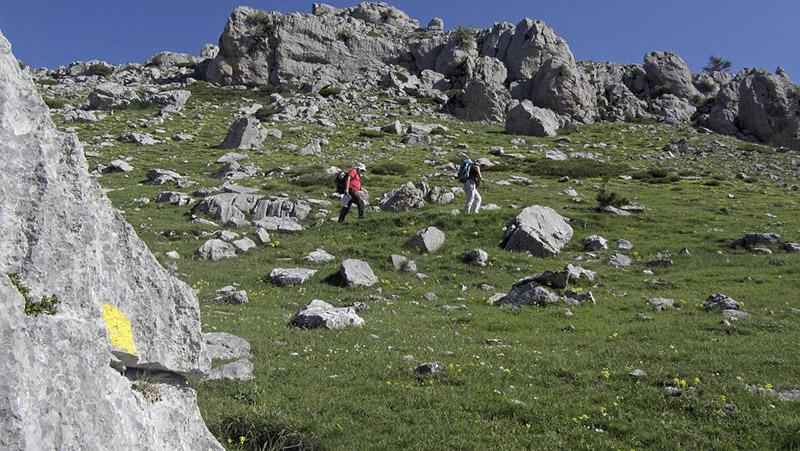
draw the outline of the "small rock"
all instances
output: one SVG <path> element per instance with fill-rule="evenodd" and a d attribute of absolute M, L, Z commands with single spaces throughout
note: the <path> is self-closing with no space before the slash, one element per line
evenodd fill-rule
<path fill-rule="evenodd" d="M 430 362 L 424 363 L 418 366 L 413 371 L 420 374 L 437 374 L 443 372 L 447 367 L 441 362 L 436 361 L 434 362 Z"/>

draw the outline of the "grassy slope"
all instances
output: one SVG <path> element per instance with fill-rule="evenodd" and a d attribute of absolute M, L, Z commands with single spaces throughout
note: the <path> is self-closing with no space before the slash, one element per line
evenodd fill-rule
<path fill-rule="evenodd" d="M 126 144 L 94 149 L 95 136 L 131 130 L 132 121 L 152 111 L 122 111 L 94 125 L 80 125 L 79 137 L 106 162 L 123 155 L 133 157 L 134 173 L 104 175 L 99 182 L 163 264 L 172 264 L 163 253 L 176 249 L 182 256 L 175 274 L 199 290 L 205 331 L 226 331 L 246 338 L 252 345 L 256 379 L 251 383 L 217 382 L 195 383 L 206 422 L 223 443 L 246 436 L 245 448 L 271 440 L 335 449 L 439 448 L 486 449 L 578 447 L 625 448 L 661 447 L 775 448 L 800 445 L 800 428 L 796 403 L 779 402 L 746 390 L 746 384 L 786 389 L 800 385 L 797 344 L 800 339 L 800 317 L 789 309 L 800 306 L 800 254 L 757 255 L 729 249 L 728 242 L 748 231 L 778 231 L 788 240 L 800 241 L 799 193 L 760 179 L 749 184 L 732 177 L 746 161 L 676 159 L 657 164 L 699 178 L 666 184 L 611 179 L 608 189 L 647 206 L 647 213 L 623 218 L 591 213 L 601 177 L 559 183 L 556 176 L 535 176 L 534 155 L 487 172 L 483 198 L 504 208 L 467 217 L 449 212 L 463 201 L 402 214 L 372 213 L 362 222 L 306 221 L 307 231 L 297 235 L 273 235 L 274 246 L 261 247 L 233 260 L 211 263 L 190 257 L 202 243 L 200 228 L 186 222 L 188 208 L 137 204 L 132 199 L 153 196 L 166 188 L 140 184 L 148 168 L 159 167 L 187 174 L 201 187 L 220 184 L 209 176 L 219 165 L 212 162 L 225 152 L 214 148 L 222 139 L 243 97 L 264 101 L 261 94 L 249 91 L 224 91 L 196 85 L 184 115 L 162 125 L 166 138 L 181 130 L 195 134 L 195 142 L 141 147 Z M 264 170 L 291 165 L 302 175 L 333 164 L 343 167 L 358 159 L 373 167 L 391 160 L 408 170 L 403 175 L 369 175 L 364 181 L 374 200 L 390 189 L 435 171 L 423 160 L 453 161 L 456 143 L 469 143 L 473 157 L 486 156 L 491 145 L 526 154 L 536 142 L 555 147 L 551 140 L 531 138 L 517 151 L 500 129 L 436 118 L 450 128 L 449 136 L 436 143 L 445 153 L 395 146 L 389 136 L 361 137 L 361 124 L 346 121 L 335 130 L 300 124 L 279 124 L 284 139 L 268 141 L 262 151 L 250 152 L 252 162 Z M 565 307 L 531 308 L 515 311 L 489 306 L 485 300 L 496 291 L 507 291 L 515 280 L 545 269 L 558 269 L 583 254 L 581 265 L 599 273 L 592 290 L 598 305 L 575 308 L 573 317 L 564 316 Z M 583 144 L 603 141 L 617 148 L 587 149 L 639 172 L 657 163 L 639 156 L 659 153 L 662 146 L 684 135 L 699 146 L 716 138 L 734 147 L 744 145 L 731 139 L 661 126 L 644 126 L 632 131 L 629 124 L 600 124 L 573 131 L 566 149 L 583 150 Z M 499 250 L 504 224 L 517 213 L 509 205 L 548 205 L 571 219 L 576 236 L 560 256 L 542 260 Z M 338 269 L 336 263 L 321 266 L 315 278 L 301 287 L 277 288 L 262 281 L 274 267 L 304 266 L 302 256 L 319 246 L 341 258 L 367 259 L 382 282 L 370 289 L 345 290 L 321 282 Z M 337 332 L 287 328 L 290 315 L 313 298 L 340 305 L 366 300 L 365 327 Z M 606 264 L 610 251 L 586 257 L 579 240 L 591 234 L 634 242 L 634 265 L 617 269 Z M 277 176 L 242 182 L 263 188 L 265 194 L 284 192 L 322 199 L 331 189 L 327 181 L 308 176 L 299 184 Z M 704 313 L 700 306 L 709 294 L 720 291 L 740 300 L 755 317 L 726 328 L 719 314 Z M 447 233 L 447 244 L 434 255 L 418 255 L 402 247 L 415 231 L 433 224 Z M 214 305 L 204 301 L 216 288 L 236 283 L 249 292 L 250 304 L 243 306 Z M 391 272 L 385 260 L 392 253 L 408 254 L 430 278 L 421 282 L 409 274 Z M 324 157 L 295 157 L 286 143 L 302 144 L 321 135 L 332 141 Z M 483 270 L 460 263 L 460 255 L 477 246 L 490 252 L 491 265 Z M 450 368 L 441 376 L 421 379 L 410 371 L 417 363 L 439 359 Z M 682 310 L 655 313 L 645 299 L 658 296 L 682 300 Z M 649 276 L 642 273 L 647 261 L 669 251 L 676 264 Z M 664 393 L 677 377 L 694 389 L 676 398 Z M 511 175 L 529 176 L 534 185 L 495 186 Z M 408 121 L 401 109 L 384 102 L 376 110 Z M 756 148 L 751 160 L 780 161 L 781 156 Z M 586 201 L 576 204 L 561 193 L 572 185 Z M 637 383 L 627 375 L 634 367 L 647 371 L 647 378 Z M 433 185 L 455 186 L 451 177 L 432 178 Z M 369 149 L 352 151 L 353 142 L 370 143 Z M 704 184 L 714 175 L 723 180 L 716 187 Z M 437 301 L 424 300 L 423 293 L 436 292 Z M 386 301 L 367 301 L 370 294 L 380 294 Z M 477 288 L 483 282 L 497 288 L 488 292 Z M 640 311 L 653 319 L 636 319 Z M 448 311 L 444 305 L 467 307 Z"/>

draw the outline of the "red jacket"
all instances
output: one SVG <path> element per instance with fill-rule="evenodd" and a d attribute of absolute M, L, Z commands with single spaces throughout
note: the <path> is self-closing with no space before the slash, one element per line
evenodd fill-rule
<path fill-rule="evenodd" d="M 350 179 L 348 190 L 361 191 L 361 185 L 362 187 L 360 175 L 358 169 L 353 168 L 349 171 L 348 175 Z"/>

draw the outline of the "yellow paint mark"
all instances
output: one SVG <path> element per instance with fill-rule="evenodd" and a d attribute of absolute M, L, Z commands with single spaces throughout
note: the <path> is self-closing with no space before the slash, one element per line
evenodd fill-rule
<path fill-rule="evenodd" d="M 137 353 L 133 337 L 131 322 L 121 310 L 111 304 L 102 303 L 102 316 L 108 331 L 109 336 L 112 346 L 133 355 Z"/>

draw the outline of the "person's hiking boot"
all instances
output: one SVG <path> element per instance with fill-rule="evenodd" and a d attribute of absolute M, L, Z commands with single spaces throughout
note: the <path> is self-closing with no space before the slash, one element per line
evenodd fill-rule
<path fill-rule="evenodd" d="M 339 219 L 338 217 L 338 222 L 340 223 L 344 222 L 346 216 L 348 212 L 348 210 L 344 208 L 340 211 Z"/>

